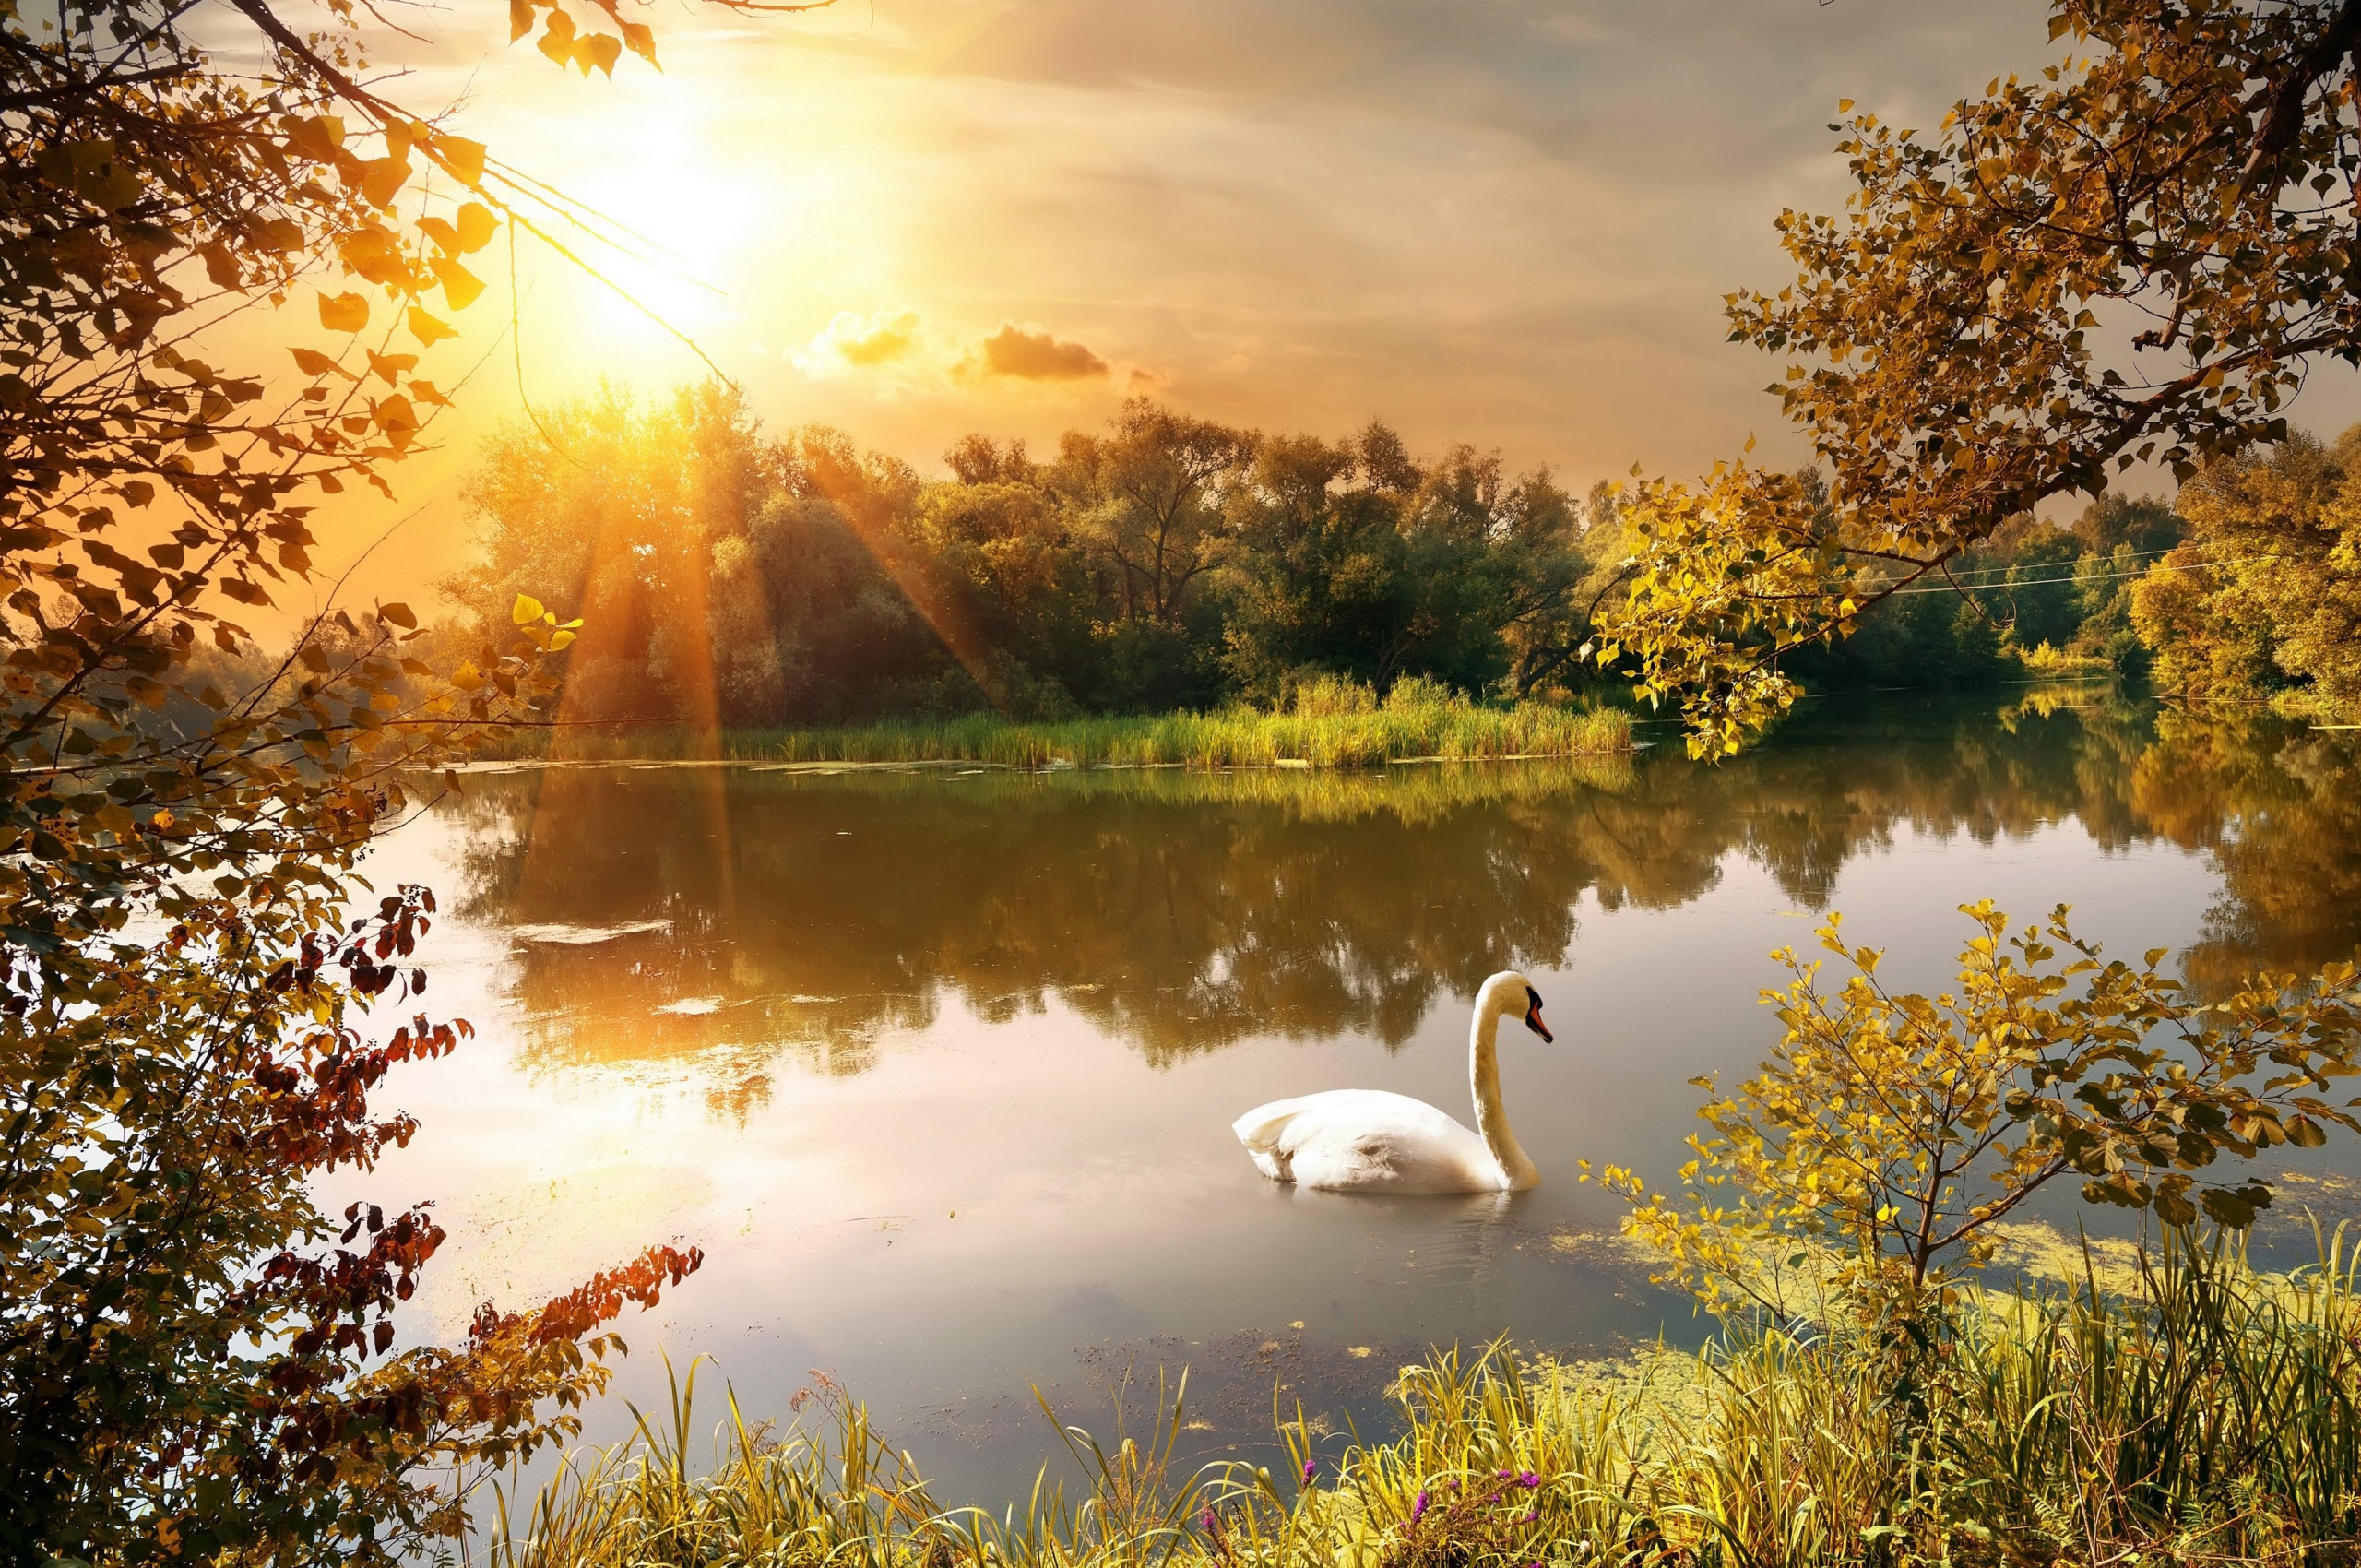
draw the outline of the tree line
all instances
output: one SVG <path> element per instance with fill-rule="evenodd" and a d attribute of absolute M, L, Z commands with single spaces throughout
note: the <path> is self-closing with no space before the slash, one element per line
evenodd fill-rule
<path fill-rule="evenodd" d="M 564 671 L 569 719 L 793 726 L 993 709 L 1019 720 L 1289 702 L 1311 682 L 1343 678 L 1377 690 L 1417 676 L 1480 698 L 1608 696 L 1629 675 L 1590 658 L 1596 616 L 1619 603 L 1645 541 L 1611 483 L 1575 498 L 1543 468 L 1512 478 L 1498 456 L 1461 444 L 1423 460 L 1381 421 L 1342 439 L 1268 435 L 1132 400 L 1098 433 L 1068 431 L 1053 459 L 1035 460 L 1022 441 L 968 434 L 944 453 L 942 479 L 818 425 L 767 437 L 737 391 L 709 383 L 647 403 L 614 388 L 508 428 L 492 442 L 468 492 L 478 556 L 443 585 L 462 608 L 461 637 L 503 626 L 519 592 L 582 607 L 591 630 Z M 2112 671 L 2193 697 L 2250 701 L 2281 695 L 2339 709 L 2361 700 L 2361 600 L 2343 483 L 2361 445 L 2359 430 L 2329 445 L 2297 431 L 2276 447 L 2201 464 L 2180 502 L 2105 493 L 2068 523 L 2019 514 L 1958 556 L 1942 576 L 1879 597 L 1845 639 L 1808 642 L 1783 653 L 1780 668 L 1804 689 L 1975 688 L 2047 673 Z M 1793 477 L 1801 494 L 1826 510 L 1827 483 L 1811 469 Z"/>
<path fill-rule="evenodd" d="M 1067 432 L 1052 458 L 1036 459 L 1022 442 L 967 435 L 943 456 L 951 477 L 930 481 L 902 458 L 860 450 L 841 432 L 813 426 L 766 437 L 736 391 L 707 384 L 646 405 L 612 388 L 496 437 L 469 492 L 480 557 L 444 584 L 475 624 L 500 624 L 519 592 L 578 606 L 594 631 L 569 658 L 565 707 L 575 719 L 713 719 L 729 725 L 811 724 L 889 714 L 949 714 L 989 707 L 1023 719 L 1285 701 L 1311 675 L 1344 676 L 1382 691 L 1418 676 L 1472 694 L 1536 695 L 1601 679 L 1579 660 L 1590 608 L 1614 576 L 1616 506 L 1603 487 L 1586 503 L 1560 489 L 1546 468 L 1512 477 L 1499 457 L 1461 445 L 1422 461 L 1382 422 L 1339 440 L 1264 434 L 1132 400 L 1098 433 Z"/>

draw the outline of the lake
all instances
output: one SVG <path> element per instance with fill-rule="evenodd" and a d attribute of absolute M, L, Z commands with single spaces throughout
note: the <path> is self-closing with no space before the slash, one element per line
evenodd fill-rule
<path fill-rule="evenodd" d="M 328 1182 L 326 1198 L 433 1199 L 451 1236 L 405 1326 L 412 1336 L 457 1336 L 479 1300 L 528 1305 L 655 1241 L 694 1241 L 707 1262 L 655 1313 L 619 1324 L 634 1348 L 616 1394 L 661 1402 L 662 1361 L 709 1356 L 702 1408 L 718 1420 L 725 1377 L 751 1416 L 779 1415 L 821 1375 L 851 1391 L 955 1502 L 1019 1497 L 1056 1444 L 1033 1390 L 1081 1425 L 1109 1425 L 1112 1389 L 1190 1368 L 1190 1442 L 1205 1454 L 1257 1451 L 1278 1397 L 1336 1431 L 1372 1431 L 1391 1371 L 1431 1343 L 1518 1342 L 1582 1357 L 1703 1327 L 1612 1240 L 1614 1208 L 1576 1179 L 1583 1158 L 1671 1175 L 1708 1074 L 1743 1074 L 1777 1038 L 1757 992 L 1783 978 L 1768 956 L 1841 909 L 1850 940 L 1891 948 L 1890 980 L 1939 989 L 1969 930 L 1954 907 L 1987 896 L 2024 921 L 2070 901 L 2078 931 L 2126 956 L 2160 946 L 2201 987 L 2259 964 L 2308 967 L 2361 944 L 2361 743 L 2270 721 L 2203 723 L 2084 688 L 1972 700 L 1809 703 L 1770 744 L 1718 767 L 1689 763 L 1669 727 L 1629 762 L 1401 766 L 1370 772 L 851 770 L 634 766 L 484 771 L 379 849 L 374 878 L 430 883 L 443 897 L 428 1002 L 478 1027 L 459 1056 L 392 1079 L 388 1097 L 423 1120 L 417 1141 L 374 1174 Z M 1466 1006 L 1486 974 L 1513 965 L 1540 989 L 1558 1042 L 1503 1030 L 1505 1104 L 1545 1184 L 1515 1198 L 1373 1198 L 1293 1192 L 1263 1180 L 1228 1124 L 1259 1101 L 1335 1087 L 1395 1089 L 1468 1119 Z M 2302 1158 L 2266 1240 L 2296 1247 L 2295 1204 L 2350 1211 L 2353 1139 Z M 2066 1195 L 2045 1211 L 2055 1222 L 2123 1229 Z M 611 1400 L 587 1435 L 619 1436 L 630 1417 Z"/>

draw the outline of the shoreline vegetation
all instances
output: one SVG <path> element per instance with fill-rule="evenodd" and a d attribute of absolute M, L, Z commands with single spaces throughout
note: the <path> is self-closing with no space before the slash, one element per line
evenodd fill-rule
<path fill-rule="evenodd" d="M 821 1421 L 750 1427 L 731 1399 L 707 1464 L 697 1452 L 694 1364 L 669 1413 L 621 1444 L 578 1453 L 519 1515 L 502 1510 L 485 1560 L 502 1568 L 607 1568 L 656 1562 L 1031 1568 L 1150 1563 L 1176 1568 L 1584 1568 L 1585 1564 L 1653 1565 L 2353 1562 L 2361 1527 L 2361 1414 L 2350 1394 L 2361 1373 L 2361 1280 L 2342 1230 L 2320 1241 L 2319 1263 L 2284 1275 L 2253 1269 L 2231 1237 L 2171 1230 L 2154 1252 L 2086 1241 L 2076 1278 L 1963 1290 L 1929 1336 L 1915 1339 L 1875 1321 L 1840 1328 L 1731 1319 L 1702 1352 L 1655 1348 L 1603 1364 L 1526 1360 L 1501 1344 L 1472 1353 L 1442 1349 L 1400 1372 L 1392 1391 L 1400 1435 L 1337 1449 L 1299 1409 L 1276 1425 L 1284 1468 L 1225 1460 L 1199 1467 L 1180 1451 L 1186 1390 L 1159 1386 L 1147 1430 L 1133 1436 L 1121 1408 L 1109 1442 L 1059 1426 L 1084 1484 L 1070 1494 L 1047 1467 L 1029 1501 L 1003 1512 L 948 1507 L 842 1389 L 820 1388 Z"/>
<path fill-rule="evenodd" d="M 1013 767 L 1352 768 L 1414 761 L 1484 761 L 1618 756 L 1633 750 L 1631 716 L 1622 709 L 1528 701 L 1503 707 L 1481 705 L 1426 680 L 1402 680 L 1382 703 L 1369 687 L 1347 681 L 1326 680 L 1305 688 L 1285 712 L 1239 706 L 1206 712 L 1023 722 L 986 711 L 943 719 L 887 719 L 861 725 L 812 729 L 727 729 L 712 739 L 675 726 L 637 730 L 595 727 L 541 733 L 490 754 L 511 760 L 565 762 L 715 759 L 793 764 L 968 764 Z"/>

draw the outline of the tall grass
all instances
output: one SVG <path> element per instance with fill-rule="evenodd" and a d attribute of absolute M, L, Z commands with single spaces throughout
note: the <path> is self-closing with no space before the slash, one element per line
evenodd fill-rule
<path fill-rule="evenodd" d="M 1619 710 L 1575 708 L 1530 701 L 1505 707 L 1479 705 L 1426 680 L 1404 680 L 1382 704 L 1367 687 L 1333 680 L 1307 686 L 1284 712 L 1238 707 L 1203 714 L 1089 718 L 1026 724 L 985 712 L 938 719 L 896 719 L 854 727 L 811 730 L 734 730 L 708 742 L 682 731 L 569 731 L 549 744 L 548 756 L 567 760 L 719 756 L 730 760 L 879 764 L 963 762 L 1011 766 L 1354 767 L 1417 758 L 1462 760 L 1601 755 L 1627 752 L 1632 741 L 1630 717 Z"/>
<path fill-rule="evenodd" d="M 823 1431 L 751 1431 L 732 1408 L 714 1467 L 693 1475 L 690 1397 L 679 1394 L 669 1424 L 581 1462 L 540 1493 L 528 1519 L 503 1522 L 489 1552 L 499 1568 L 735 1563 L 1149 1568 L 1583 1568 L 1583 1564 L 2248 1563 L 2350 1563 L 2361 1558 L 2361 1313 L 2354 1265 L 2340 1237 L 2324 1243 L 2319 1265 L 2285 1277 L 2256 1274 L 2234 1247 L 2174 1239 L 2143 1269 L 2140 1293 L 2027 1289 L 1986 1297 L 1911 1336 L 1862 1330 L 1818 1338 L 1736 1325 L 1697 1356 L 1661 1352 L 1619 1378 L 1521 1359 L 1507 1348 L 1435 1354 L 1397 1379 L 1398 1437 L 1355 1445 L 1332 1470 L 1320 1467 L 1302 1420 L 1282 1424 L 1283 1473 L 1232 1461 L 1190 1470 L 1176 1461 L 1180 1398 L 1160 1403 L 1148 1438 L 1101 1444 L 1062 1428 L 1083 1478 L 1078 1502 L 1044 1478 L 1021 1510 L 947 1510 L 848 1399 L 834 1398 Z"/>

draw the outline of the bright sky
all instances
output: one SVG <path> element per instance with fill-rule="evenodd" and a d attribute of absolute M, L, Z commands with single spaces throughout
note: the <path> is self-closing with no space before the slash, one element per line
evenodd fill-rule
<path fill-rule="evenodd" d="M 1847 188 L 1827 122 L 1845 96 L 1904 125 L 1931 126 L 1957 96 L 2052 58 L 2041 5 L 2023 0 L 849 0 L 809 17 L 742 17 L 694 5 L 655 8 L 662 73 L 627 56 L 611 80 L 561 72 L 526 43 L 507 44 L 504 8 L 472 0 L 414 24 L 434 41 L 379 57 L 411 71 L 396 93 L 421 109 L 464 99 L 455 127 L 647 239 L 651 263 L 589 249 L 745 387 L 769 427 L 825 422 L 936 471 L 944 446 L 971 429 L 1052 446 L 1061 429 L 1098 423 L 1133 388 L 1224 421 L 1337 435 L 1380 415 L 1425 450 L 1463 439 L 1582 485 L 1631 469 L 1689 476 L 1759 435 L 1774 460 L 1802 457 L 1763 391 L 1777 367 L 1724 336 L 1723 294 L 1787 279 L 1770 225 L 1783 204 L 1833 209 Z M 653 392 L 705 373 L 694 358 L 632 308 L 529 244 L 520 250 L 522 387 L 539 404 L 583 393 L 602 375 Z M 487 425 L 517 409 L 519 375 L 505 344 L 505 251 L 481 270 L 500 275 L 433 363 L 446 386 L 466 361 L 496 347 L 430 455 L 397 470 L 398 509 L 374 503 L 338 525 L 357 537 L 409 510 L 397 570 L 423 572 L 463 542 L 455 485 Z"/>

